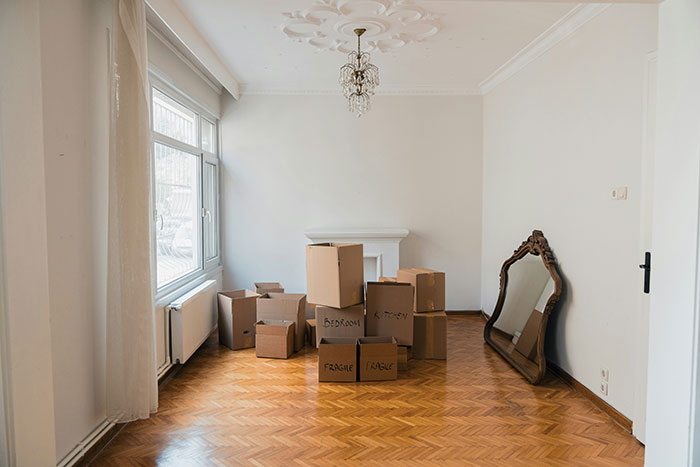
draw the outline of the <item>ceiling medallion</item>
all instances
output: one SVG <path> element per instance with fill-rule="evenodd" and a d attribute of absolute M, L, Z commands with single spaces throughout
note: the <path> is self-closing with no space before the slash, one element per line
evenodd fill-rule
<path fill-rule="evenodd" d="M 366 52 L 388 52 L 414 42 L 420 42 L 438 33 L 440 29 L 440 24 L 436 15 L 413 3 L 413 0 L 317 0 L 315 4 L 306 9 L 283 13 L 285 18 L 280 27 L 289 40 L 308 43 L 318 51 L 337 51 L 350 54 L 354 49 L 355 36 L 354 29 L 361 28 L 366 30 Z"/>
<path fill-rule="evenodd" d="M 360 38 L 367 31 L 363 28 L 357 28 L 353 30 L 357 37 L 357 51 L 350 52 L 348 56 L 348 63 L 341 67 L 339 81 L 343 89 L 343 94 L 348 100 L 348 109 L 359 117 L 370 109 L 370 96 L 374 95 L 375 89 L 379 84 L 379 68 L 370 63 L 370 55 L 366 52 L 361 52 L 360 42 Z"/>

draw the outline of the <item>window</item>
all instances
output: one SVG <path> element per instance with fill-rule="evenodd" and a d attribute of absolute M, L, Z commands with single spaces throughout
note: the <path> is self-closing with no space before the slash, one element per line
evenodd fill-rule
<path fill-rule="evenodd" d="M 219 264 L 218 189 L 217 120 L 169 87 L 153 79 L 151 90 L 151 111 L 154 197 L 155 201 L 156 281 L 159 292 L 170 287 L 175 287 L 208 268 Z"/>

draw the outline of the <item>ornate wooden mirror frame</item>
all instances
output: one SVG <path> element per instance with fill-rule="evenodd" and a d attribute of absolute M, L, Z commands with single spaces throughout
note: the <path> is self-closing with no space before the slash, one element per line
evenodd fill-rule
<path fill-rule="evenodd" d="M 546 372 L 546 359 L 544 351 L 545 335 L 549 316 L 560 298 L 562 290 L 562 281 L 557 269 L 556 261 L 546 239 L 541 231 L 535 229 L 529 238 L 521 244 L 511 257 L 504 262 L 500 274 L 500 293 L 493 313 L 485 325 L 484 334 L 484 340 L 528 380 L 532 384 L 539 384 Z M 509 352 L 505 346 L 509 341 L 499 334 L 506 334 L 498 329 L 493 328 L 502 311 L 506 297 L 508 282 L 508 271 L 510 266 L 529 254 L 540 256 L 554 283 L 554 291 L 547 301 L 539 327 L 535 360 L 534 362 L 515 352 Z"/>

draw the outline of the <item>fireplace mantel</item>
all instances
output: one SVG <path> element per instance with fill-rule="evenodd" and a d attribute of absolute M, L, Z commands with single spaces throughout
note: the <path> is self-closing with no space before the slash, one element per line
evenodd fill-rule
<path fill-rule="evenodd" d="M 410 232 L 406 229 L 310 229 L 305 232 L 306 237 L 315 243 L 331 242 L 344 243 L 363 243 L 365 263 L 365 280 L 370 281 L 376 280 L 381 276 L 395 276 L 399 266 L 399 244 Z"/>

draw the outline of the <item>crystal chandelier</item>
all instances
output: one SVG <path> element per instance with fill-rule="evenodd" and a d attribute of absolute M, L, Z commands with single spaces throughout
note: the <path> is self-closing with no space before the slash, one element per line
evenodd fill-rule
<path fill-rule="evenodd" d="M 353 51 L 348 56 L 348 63 L 341 67 L 339 82 L 343 89 L 343 94 L 348 100 L 348 108 L 350 112 L 354 112 L 359 117 L 370 109 L 370 96 L 374 95 L 375 89 L 379 84 L 379 71 L 378 67 L 370 63 L 370 55 L 365 52 L 361 52 L 360 45 L 360 37 L 367 30 L 362 28 L 353 29 L 358 38 L 358 48 L 357 52 Z"/>

